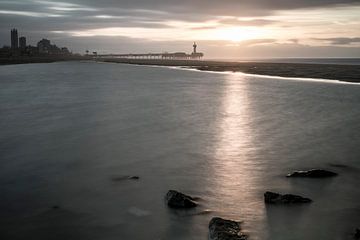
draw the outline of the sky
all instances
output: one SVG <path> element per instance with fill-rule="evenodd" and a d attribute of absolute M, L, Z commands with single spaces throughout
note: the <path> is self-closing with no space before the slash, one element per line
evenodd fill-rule
<path fill-rule="evenodd" d="M 10 29 L 17 28 L 20 36 L 26 36 L 28 43 L 34 45 L 42 38 L 47 38 L 60 47 L 65 46 L 75 52 L 83 53 L 87 50 L 102 53 L 137 53 L 160 52 L 191 52 L 193 41 L 197 42 L 199 51 L 204 52 L 206 58 L 253 58 L 282 57 L 360 57 L 360 0 L 100 0 L 64 0 L 60 1 L 42 0 L 0 0 L 0 45 L 10 45 Z"/>

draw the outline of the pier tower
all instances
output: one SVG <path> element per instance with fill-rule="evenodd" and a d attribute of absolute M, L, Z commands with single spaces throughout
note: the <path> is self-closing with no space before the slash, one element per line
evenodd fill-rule
<path fill-rule="evenodd" d="M 196 54 L 196 51 L 197 45 L 195 41 L 193 44 L 193 53 Z"/>

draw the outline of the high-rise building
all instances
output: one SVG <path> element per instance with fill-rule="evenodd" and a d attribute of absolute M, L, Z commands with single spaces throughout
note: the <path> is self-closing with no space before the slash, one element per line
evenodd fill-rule
<path fill-rule="evenodd" d="M 17 29 L 12 29 L 11 32 L 11 48 L 13 49 L 17 49 L 18 47 L 19 42 L 18 41 L 18 34 Z"/>
<path fill-rule="evenodd" d="M 19 45 L 20 49 L 24 50 L 26 47 L 26 37 L 23 36 L 19 38 Z"/>

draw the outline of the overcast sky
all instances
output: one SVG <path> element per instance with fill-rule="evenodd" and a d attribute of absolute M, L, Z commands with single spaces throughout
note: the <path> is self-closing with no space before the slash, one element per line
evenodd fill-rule
<path fill-rule="evenodd" d="M 10 44 L 10 28 L 17 28 L 20 35 L 26 36 L 30 44 L 34 45 L 42 38 L 47 38 L 59 46 L 68 46 L 72 51 L 82 53 L 86 50 L 110 53 L 171 52 L 176 51 L 191 52 L 192 41 L 197 41 L 199 51 L 203 51 L 208 58 L 261 57 L 360 57 L 360 0 L 190 0 L 70 0 L 66 1 L 34 0 L 0 0 L 0 46 Z"/>

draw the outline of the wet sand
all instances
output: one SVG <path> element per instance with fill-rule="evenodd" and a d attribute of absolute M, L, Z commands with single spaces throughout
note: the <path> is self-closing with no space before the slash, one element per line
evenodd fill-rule
<path fill-rule="evenodd" d="M 118 63 L 144 65 L 171 66 L 187 67 L 203 71 L 210 71 L 223 72 L 225 71 L 238 72 L 253 74 L 284 77 L 307 78 L 311 78 L 335 80 L 350 82 L 360 82 L 360 70 L 359 66 L 355 65 L 320 64 L 292 63 L 278 63 L 256 62 L 223 62 L 219 61 L 175 60 L 149 59 L 132 59 L 110 58 L 104 58 L 97 61 Z"/>

